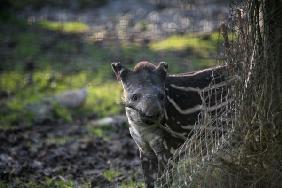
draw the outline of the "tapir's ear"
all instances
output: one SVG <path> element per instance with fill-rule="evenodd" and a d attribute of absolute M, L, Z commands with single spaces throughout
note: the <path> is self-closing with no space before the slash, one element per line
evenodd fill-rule
<path fill-rule="evenodd" d="M 157 67 L 156 70 L 161 76 L 166 77 L 167 72 L 168 68 L 168 67 L 167 63 L 163 62 L 160 62 Z"/>
<path fill-rule="evenodd" d="M 119 63 L 112 63 L 111 65 L 114 72 L 118 80 L 125 81 L 126 77 L 130 70 L 129 70 L 125 67 Z"/>

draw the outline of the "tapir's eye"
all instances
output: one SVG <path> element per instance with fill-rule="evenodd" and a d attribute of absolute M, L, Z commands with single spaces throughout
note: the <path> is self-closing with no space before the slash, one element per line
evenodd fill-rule
<path fill-rule="evenodd" d="M 132 102 L 133 101 L 137 101 L 139 97 L 138 96 L 137 94 L 133 94 L 131 97 Z"/>
<path fill-rule="evenodd" d="M 165 95 L 161 93 L 160 94 L 159 92 L 158 97 L 160 100 L 164 100 L 165 99 Z"/>

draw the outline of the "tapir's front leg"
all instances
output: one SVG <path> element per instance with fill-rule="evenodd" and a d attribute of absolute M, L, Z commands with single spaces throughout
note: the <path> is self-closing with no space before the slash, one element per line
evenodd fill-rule
<path fill-rule="evenodd" d="M 172 156 L 172 154 L 170 152 L 168 146 L 167 148 L 166 140 L 165 140 L 161 137 L 156 137 L 156 138 L 151 140 L 150 143 L 149 143 L 157 158 L 158 168 L 158 177 L 162 176 L 164 171 L 167 166 L 169 158 L 173 157 Z"/>
<path fill-rule="evenodd" d="M 146 188 L 152 188 L 154 187 L 154 183 L 156 180 L 157 179 L 158 163 L 157 157 L 155 155 L 147 154 L 146 154 L 141 151 L 140 152 L 140 156 L 142 167 L 144 177 Z"/>

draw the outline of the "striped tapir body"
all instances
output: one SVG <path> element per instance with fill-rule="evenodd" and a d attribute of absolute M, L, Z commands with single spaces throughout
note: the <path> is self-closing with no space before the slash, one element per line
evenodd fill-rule
<path fill-rule="evenodd" d="M 157 176 L 162 175 L 164 169 L 167 165 L 168 159 L 173 155 L 173 151 L 181 145 L 189 135 L 195 123 L 198 119 L 201 111 L 206 108 L 211 111 L 216 111 L 220 106 L 216 105 L 209 107 L 202 104 L 206 102 L 213 104 L 217 100 L 218 96 L 208 97 L 201 95 L 202 91 L 209 87 L 212 82 L 217 86 L 221 86 L 223 82 L 222 71 L 221 67 L 200 71 L 174 75 L 167 75 L 167 64 L 163 62 L 156 66 L 148 62 L 140 62 L 134 68 L 134 70 L 130 70 L 124 67 L 119 63 L 113 63 L 112 67 L 117 77 L 121 82 L 124 90 L 124 100 L 127 118 L 128 118 L 130 132 L 140 151 L 141 162 L 145 180 L 146 187 L 153 187 Z"/>

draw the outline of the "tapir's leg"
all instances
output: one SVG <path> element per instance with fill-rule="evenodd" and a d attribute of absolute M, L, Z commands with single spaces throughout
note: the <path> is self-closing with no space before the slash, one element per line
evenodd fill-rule
<path fill-rule="evenodd" d="M 140 155 L 143 172 L 146 188 L 153 188 L 154 186 L 154 182 L 155 182 L 157 177 L 158 161 L 156 156 L 152 155 L 147 155 L 143 153 L 140 150 Z"/>
<path fill-rule="evenodd" d="M 157 157 L 158 169 L 158 177 L 162 176 L 165 169 L 167 167 L 169 158 L 173 156 L 172 155 L 170 152 L 169 148 L 167 147 L 166 140 L 165 140 L 161 137 L 156 137 L 156 138 L 150 141 L 150 145 L 152 149 Z"/>

